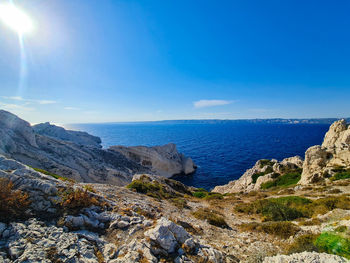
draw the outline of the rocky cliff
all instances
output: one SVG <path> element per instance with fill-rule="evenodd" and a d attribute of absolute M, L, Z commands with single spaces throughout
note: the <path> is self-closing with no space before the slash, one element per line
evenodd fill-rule
<path fill-rule="evenodd" d="M 176 175 L 185 174 L 190 174 L 194 172 L 196 168 L 194 163 L 191 158 L 185 156 L 177 151 L 175 144 L 171 143 L 163 146 L 148 147 L 142 146 L 131 147 L 117 146 L 113 146 L 108 149 L 120 153 L 128 159 L 133 161 L 143 166 L 149 167 L 154 173 L 167 177 L 172 177 L 175 173 Z"/>
<path fill-rule="evenodd" d="M 329 130 L 326 134 L 323 142 L 321 146 L 313 146 L 308 149 L 305 154 L 305 159 L 303 167 L 303 172 L 299 184 L 306 184 L 318 182 L 330 177 L 341 170 L 345 171 L 350 168 L 350 125 L 348 125 L 344 119 L 334 122 L 331 126 Z"/>
<path fill-rule="evenodd" d="M 100 138 L 82 132 L 68 131 L 63 128 L 52 125 L 48 123 L 41 124 L 31 127 L 29 123 L 8 112 L 0 110 L 0 153 L 10 158 L 13 158 L 26 164 L 36 168 L 40 168 L 56 174 L 82 182 L 97 183 L 105 183 L 117 185 L 124 185 L 130 182 L 134 173 L 152 173 L 162 175 L 171 176 L 182 172 L 186 174 L 194 171 L 188 168 L 190 163 L 194 166 L 191 160 L 178 153 L 175 146 L 169 147 L 169 146 L 150 148 L 149 152 L 158 153 L 147 159 L 147 162 L 138 162 L 137 159 L 145 159 L 144 155 L 138 156 L 135 152 L 131 159 L 119 151 L 111 149 L 102 149 L 100 145 Z M 144 152 L 148 151 L 146 146 L 142 148 Z M 123 151 L 128 151 L 126 146 Z"/>

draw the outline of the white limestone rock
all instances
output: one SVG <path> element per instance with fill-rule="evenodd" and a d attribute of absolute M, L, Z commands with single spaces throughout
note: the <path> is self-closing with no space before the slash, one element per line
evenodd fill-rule
<path fill-rule="evenodd" d="M 195 171 L 196 167 L 191 158 L 186 157 L 182 154 L 178 152 L 175 144 L 170 143 L 162 146 L 147 147 L 143 146 L 128 147 L 120 146 L 113 146 L 108 149 L 118 152 L 124 155 L 128 159 L 133 161 L 143 166 L 149 167 L 155 174 L 160 175 L 166 177 L 171 177 L 175 175 L 184 174 L 190 174 Z"/>
<path fill-rule="evenodd" d="M 327 254 L 325 253 L 307 252 L 303 252 L 301 253 L 297 253 L 290 255 L 279 255 L 271 257 L 266 257 L 263 262 L 264 263 L 295 263 L 299 262 L 308 263 L 346 263 L 350 262 L 350 260 L 348 260 L 342 257 L 334 255 Z"/>

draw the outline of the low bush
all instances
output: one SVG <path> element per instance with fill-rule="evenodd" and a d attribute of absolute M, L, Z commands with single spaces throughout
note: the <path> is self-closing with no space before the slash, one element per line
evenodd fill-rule
<path fill-rule="evenodd" d="M 320 252 L 324 252 L 326 253 L 338 255 L 350 259 L 350 239 L 341 236 L 337 234 L 325 232 L 318 236 L 318 237 L 315 241 L 315 245 L 319 251 Z"/>
<path fill-rule="evenodd" d="M 269 166 L 273 166 L 274 164 L 275 163 L 270 160 L 266 159 L 261 159 L 260 162 L 260 168 L 264 168 L 263 167 L 268 165 Z"/>
<path fill-rule="evenodd" d="M 95 188 L 91 185 L 84 185 L 83 188 L 88 191 L 93 193 L 97 193 L 96 192 Z"/>
<path fill-rule="evenodd" d="M 300 205 L 304 205 L 311 202 L 310 200 L 305 198 L 294 196 L 287 197 L 273 198 L 258 200 L 250 203 L 246 203 L 240 204 L 235 207 L 235 210 L 242 213 L 253 214 L 261 214 L 266 218 L 263 218 L 267 221 L 288 221 L 296 219 L 305 216 L 298 208 Z"/>
<path fill-rule="evenodd" d="M 192 195 L 197 198 L 208 200 L 223 199 L 224 196 L 222 194 L 214 192 L 209 192 L 204 189 L 200 188 L 193 192 Z"/>
<path fill-rule="evenodd" d="M 252 202 L 239 204 L 234 208 L 238 212 L 249 214 L 260 214 L 264 216 L 267 221 L 287 221 L 296 219 L 302 217 L 310 218 L 320 214 L 324 214 L 337 208 L 341 209 L 350 210 L 350 197 L 343 195 L 341 196 L 335 196 L 322 198 L 311 200 L 306 198 L 295 196 L 282 197 L 276 198 L 262 199 Z"/>
<path fill-rule="evenodd" d="M 286 252 L 288 254 L 299 253 L 304 251 L 313 252 L 313 251 L 317 252 L 319 250 L 318 249 L 315 244 L 314 244 L 318 236 L 319 235 L 311 234 L 307 234 L 299 236 L 288 246 L 287 245 Z"/>
<path fill-rule="evenodd" d="M 174 193 L 170 193 L 166 191 L 164 186 L 157 182 L 146 182 L 142 180 L 134 180 L 126 187 L 132 190 L 133 188 L 136 192 L 145 194 L 152 197 L 159 199 L 168 199 L 173 198 L 178 196 Z"/>
<path fill-rule="evenodd" d="M 208 223 L 215 226 L 223 228 L 229 228 L 229 227 L 226 222 L 222 216 L 217 214 L 218 213 L 209 209 L 201 208 L 191 214 L 195 217 L 195 218 L 203 220 L 207 220 Z"/>
<path fill-rule="evenodd" d="M 14 190 L 12 182 L 6 179 L 0 178 L 0 222 L 9 222 L 13 220 L 23 219 L 26 218 L 25 212 L 29 207 L 30 203 L 28 194 L 20 190 Z"/>
<path fill-rule="evenodd" d="M 261 232 L 272 235 L 280 237 L 285 239 L 296 234 L 296 233 L 300 231 L 300 228 L 294 224 L 290 222 L 265 222 L 261 223 L 253 222 L 251 223 L 242 224 L 238 227 L 243 231 L 250 231 Z"/>
<path fill-rule="evenodd" d="M 79 213 L 81 209 L 90 207 L 91 206 L 101 206 L 105 205 L 101 203 L 86 190 L 69 188 L 59 194 L 61 198 L 61 200 L 59 204 L 61 208 L 65 211 L 68 211 L 72 213 Z"/>
<path fill-rule="evenodd" d="M 261 189 L 268 189 L 274 187 L 287 187 L 298 183 L 301 177 L 301 173 L 299 172 L 294 172 L 292 173 L 288 173 L 280 176 L 275 179 L 275 180 L 264 183 L 261 185 Z"/>

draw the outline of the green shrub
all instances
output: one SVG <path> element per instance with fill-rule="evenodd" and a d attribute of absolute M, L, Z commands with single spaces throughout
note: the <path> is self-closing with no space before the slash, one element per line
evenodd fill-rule
<path fill-rule="evenodd" d="M 245 231 L 250 231 L 261 232 L 272 235 L 280 237 L 285 239 L 296 234 L 296 233 L 300 231 L 300 228 L 294 224 L 290 222 L 266 222 L 262 223 L 252 222 L 253 223 L 248 223 L 242 224 L 238 227 L 242 230 Z"/>
<path fill-rule="evenodd" d="M 336 234 L 325 232 L 326 233 L 322 233 L 317 239 L 316 238 L 315 245 L 321 253 L 322 252 L 338 255 L 350 259 L 350 239 L 348 239 Z"/>
<path fill-rule="evenodd" d="M 81 209 L 86 208 L 93 206 L 103 206 L 106 204 L 101 203 L 93 196 L 86 190 L 69 188 L 59 194 L 61 198 L 61 200 L 59 204 L 61 208 L 63 211 L 67 211 L 71 213 L 79 213 Z"/>
<path fill-rule="evenodd" d="M 210 209 L 205 208 L 201 208 L 191 214 L 198 219 L 205 220 L 207 220 L 209 224 L 219 227 L 223 228 L 227 228 L 229 227 L 223 217 L 217 214 L 217 212 L 209 210 Z"/>
<path fill-rule="evenodd" d="M 138 193 L 142 193 L 155 198 L 162 199 L 168 199 L 179 196 L 174 193 L 171 193 L 167 192 L 163 185 L 157 182 L 147 182 L 138 179 L 131 182 L 127 187 L 127 188 L 136 190 Z"/>
<path fill-rule="evenodd" d="M 199 191 L 195 191 L 197 192 L 193 192 L 193 196 L 197 198 L 203 198 L 207 196 L 207 192 Z"/>
<path fill-rule="evenodd" d="M 301 177 L 301 173 L 297 172 L 292 172 L 294 173 L 289 173 L 282 175 L 278 177 L 275 180 L 264 183 L 261 185 L 261 189 L 268 189 L 274 187 L 287 187 L 295 184 L 298 183 Z"/>

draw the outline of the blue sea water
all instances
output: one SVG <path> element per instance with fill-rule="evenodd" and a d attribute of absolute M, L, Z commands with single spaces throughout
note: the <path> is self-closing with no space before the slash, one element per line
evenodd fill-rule
<path fill-rule="evenodd" d="M 323 124 L 259 124 L 245 123 L 205 124 L 167 124 L 142 123 L 138 124 L 80 124 L 70 125 L 69 129 L 81 130 L 100 137 L 105 148 L 114 145 L 134 146 L 139 145 L 153 146 L 165 144 L 171 142 L 176 144 L 179 151 L 192 158 L 198 166 L 197 172 L 189 176 L 179 176 L 175 178 L 188 185 L 210 189 L 217 185 L 221 185 L 238 178 L 259 159 L 269 159 L 274 158 L 280 160 L 284 158 L 299 155 L 303 158 L 306 149 L 311 146 L 321 144 L 329 125 Z"/>

